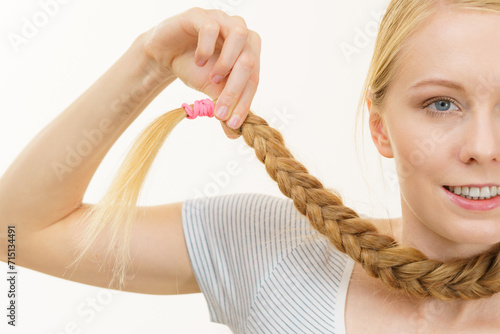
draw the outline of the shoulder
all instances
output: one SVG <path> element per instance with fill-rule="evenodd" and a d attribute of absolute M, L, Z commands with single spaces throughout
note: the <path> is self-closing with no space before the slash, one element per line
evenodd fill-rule
<path fill-rule="evenodd" d="M 248 208 L 246 209 L 256 208 L 264 206 L 274 206 L 282 204 L 291 200 L 287 198 L 284 198 L 273 195 L 262 193 L 256 193 L 247 192 L 243 193 L 225 194 L 207 197 L 199 197 L 187 199 L 183 204 L 191 209 L 199 209 L 205 207 L 216 209 L 237 209 Z"/>
<path fill-rule="evenodd" d="M 206 197 L 194 198 L 186 200 L 183 205 L 184 219 L 195 218 L 208 221 L 214 220 L 221 225 L 229 222 L 227 221 L 240 221 L 243 223 L 258 223 L 262 224 L 269 223 L 275 220 L 282 221 L 294 221 L 303 217 L 296 209 L 292 200 L 288 198 L 262 193 L 236 193 Z"/>
<path fill-rule="evenodd" d="M 283 249 L 296 246 L 300 241 L 300 237 L 310 235 L 312 231 L 307 219 L 297 211 L 291 199 L 262 193 L 237 193 L 190 199 L 184 202 L 183 211 L 183 223 L 188 237 L 199 235 L 211 240 L 232 240 L 240 247 L 248 247 L 248 252 L 257 245 L 283 241 L 279 248 Z M 266 252 L 268 247 L 262 247 Z"/>

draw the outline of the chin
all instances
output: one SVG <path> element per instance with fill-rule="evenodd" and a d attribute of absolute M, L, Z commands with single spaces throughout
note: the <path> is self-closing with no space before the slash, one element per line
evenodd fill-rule
<path fill-rule="evenodd" d="M 462 219 L 453 221 L 453 223 L 448 226 L 442 226 L 442 228 L 434 229 L 434 231 L 447 241 L 444 241 L 445 247 L 449 248 L 450 252 L 456 251 L 461 254 L 464 251 L 472 255 L 486 251 L 500 242 L 500 221 L 484 220 L 467 220 L 462 218 Z"/>

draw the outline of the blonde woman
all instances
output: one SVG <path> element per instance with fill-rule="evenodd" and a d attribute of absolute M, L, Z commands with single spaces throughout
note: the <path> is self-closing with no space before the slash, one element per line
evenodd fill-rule
<path fill-rule="evenodd" d="M 204 293 L 212 321 L 223 323 L 237 333 L 500 333 L 500 264 L 498 244 L 500 240 L 500 100 L 498 55 L 500 51 L 500 1 L 450 0 L 446 1 L 392 0 L 383 19 L 361 101 L 368 106 L 371 136 L 380 155 L 395 159 L 401 191 L 402 217 L 390 220 L 362 218 L 343 204 L 338 195 L 322 186 L 287 150 L 279 133 L 249 110 L 259 78 L 260 37 L 247 27 L 243 19 L 219 11 L 194 8 L 169 19 L 138 37 L 128 51 L 90 88 L 31 142 L 0 179 L 1 247 L 5 249 L 7 224 L 18 225 L 17 237 L 24 245 L 17 264 L 66 279 L 65 270 L 72 267 L 70 280 L 88 284 L 150 294 Z M 108 149 L 154 97 L 177 78 L 215 100 L 215 115 L 230 139 L 242 135 L 284 194 L 292 200 L 260 194 L 241 194 L 189 200 L 155 207 L 135 207 L 138 192 L 154 156 L 170 131 L 192 111 L 183 107 L 163 115 L 142 134 L 103 200 L 95 205 L 80 202 L 88 183 Z M 64 146 L 82 142 L 82 129 L 99 129 L 106 133 L 98 149 L 91 152 L 62 183 L 52 171 L 51 162 L 65 159 Z M 136 93 L 126 109 L 112 108 L 113 103 L 124 92 Z"/>

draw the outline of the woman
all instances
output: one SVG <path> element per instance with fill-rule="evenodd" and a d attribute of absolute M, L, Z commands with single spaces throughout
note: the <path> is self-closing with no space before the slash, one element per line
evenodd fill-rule
<path fill-rule="evenodd" d="M 470 299 L 423 299 L 387 287 L 391 277 L 374 278 L 366 272 L 375 268 L 362 267 L 336 250 L 322 238 L 303 238 L 315 233 L 305 219 L 292 210 L 294 203 L 266 196 L 240 195 L 234 197 L 194 200 L 141 210 L 147 218 L 136 218 L 131 248 L 136 256 L 131 266 L 136 275 L 127 277 L 126 291 L 161 294 L 203 292 L 207 298 L 213 320 L 225 323 L 236 332 L 312 332 L 361 333 L 468 332 L 491 333 L 500 331 L 498 276 L 493 273 L 482 291 L 458 291 Z M 444 261 L 472 257 L 492 249 L 500 239 L 498 223 L 499 151 L 498 93 L 495 85 L 500 69 L 495 68 L 500 18 L 496 12 L 477 10 L 480 6 L 498 10 L 500 3 L 479 1 L 399 1 L 391 1 L 383 22 L 365 91 L 370 112 L 370 129 L 374 143 L 382 156 L 395 159 L 401 188 L 403 217 L 390 221 L 371 220 L 381 232 L 393 238 L 400 244 L 414 247 L 433 259 Z M 158 27 L 140 36 L 127 52 L 112 68 L 30 144 L 0 180 L 1 217 L 20 226 L 18 238 L 24 240 L 23 256 L 19 264 L 62 278 L 65 265 L 73 261 L 71 242 L 82 232 L 76 223 L 89 205 L 75 209 L 100 160 L 119 135 L 157 94 L 177 77 L 229 108 L 226 115 L 219 117 L 228 136 L 233 136 L 246 118 L 258 82 L 260 41 L 257 35 L 246 28 L 241 18 L 228 16 L 221 12 L 193 9 L 165 21 Z M 79 135 L 81 128 L 98 128 L 107 133 L 100 146 L 69 174 L 52 174 L 54 179 L 37 178 L 28 167 L 35 162 L 44 167 L 42 152 L 66 152 L 49 140 L 56 136 L 63 143 L 76 144 L 82 139 Z M 96 258 L 88 255 L 80 263 L 70 279 L 98 286 L 106 286 L 110 278 L 95 265 L 104 255 L 104 241 L 97 241 Z M 51 195 L 27 203 L 18 189 L 20 182 L 38 187 L 32 191 Z M 115 110 L 109 107 L 123 91 L 137 91 L 127 108 Z M 485 272 L 479 264 L 456 275 L 474 279 L 475 272 Z M 57 255 L 48 261 L 36 257 L 50 248 Z M 433 295 L 440 296 L 432 287 L 440 282 L 430 281 L 423 285 Z M 382 257 L 363 262 L 380 265 Z M 104 94 L 101 89 L 110 83 L 115 85 Z M 226 121 L 235 115 L 239 116 L 235 124 Z M 346 250 L 357 246 L 344 244 L 350 239 L 342 239 Z M 159 251 L 152 256 L 145 245 Z M 289 296 L 304 297 L 292 303 Z M 170 237 L 168 245 L 159 235 Z M 63 187 L 57 177 L 66 177 Z M 213 77 L 217 75 L 226 76 L 220 81 Z M 307 286 L 312 279 L 318 286 Z M 29 205 L 30 211 L 18 210 Z M 228 221 L 239 223 L 232 228 Z M 333 282 L 338 286 L 322 286 Z"/>

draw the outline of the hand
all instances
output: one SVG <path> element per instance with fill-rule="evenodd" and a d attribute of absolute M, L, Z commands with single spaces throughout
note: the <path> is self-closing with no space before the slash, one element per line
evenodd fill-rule
<path fill-rule="evenodd" d="M 220 120 L 223 128 L 227 136 L 232 139 L 237 138 L 228 131 L 227 125 L 234 129 L 239 128 L 247 116 L 257 89 L 259 79 L 261 40 L 257 33 L 248 29 L 244 20 L 238 16 L 230 16 L 221 10 L 208 10 L 200 8 L 193 8 L 165 20 L 146 33 L 145 51 L 156 63 L 160 70 L 177 77 L 190 87 L 204 93 L 214 100 L 218 98 L 215 109 L 215 117 Z M 239 117 L 235 124 L 225 122 L 235 116 Z M 218 114 L 224 107 L 228 109 L 226 115 Z"/>

